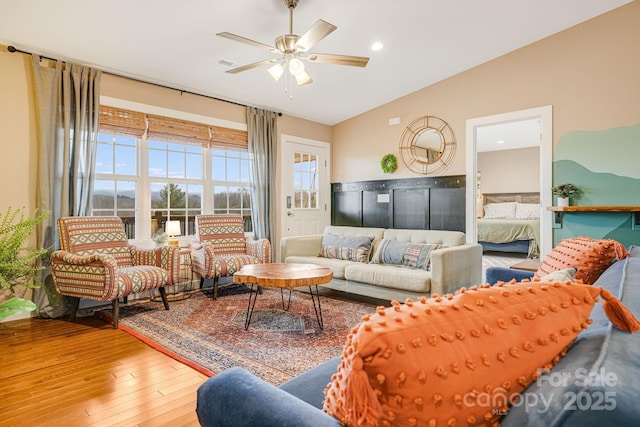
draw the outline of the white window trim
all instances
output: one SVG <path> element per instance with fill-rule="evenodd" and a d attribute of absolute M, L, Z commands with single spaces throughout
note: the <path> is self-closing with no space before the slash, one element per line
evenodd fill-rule
<path fill-rule="evenodd" d="M 246 123 L 235 122 L 151 105 L 100 95 L 100 105 L 120 108 L 178 119 L 196 122 L 238 130 L 247 131 Z M 142 176 L 141 171 L 148 170 L 148 143 L 146 138 L 140 138 L 137 146 L 138 168 L 136 200 L 136 216 L 143 212 L 151 212 L 151 202 L 149 197 L 142 196 L 150 194 L 151 188 L 151 181 L 148 176 Z M 205 178 L 203 184 L 203 213 L 213 213 L 213 197 L 206 197 L 206 195 L 213 194 L 213 181 L 206 178 L 211 176 L 211 150 L 205 149 L 203 153 L 204 157 L 203 174 Z M 139 236 L 151 236 L 151 221 L 136 220 L 136 238 L 129 241 L 134 244 L 145 244 L 150 242 L 150 238 L 143 238 Z M 108 179 L 115 179 L 117 175 L 111 175 Z M 105 174 L 100 177 L 107 179 Z"/>

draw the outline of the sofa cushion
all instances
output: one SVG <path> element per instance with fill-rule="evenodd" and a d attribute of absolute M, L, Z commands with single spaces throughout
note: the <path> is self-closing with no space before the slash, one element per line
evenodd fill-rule
<path fill-rule="evenodd" d="M 345 279 L 356 282 L 364 283 L 387 288 L 406 291 L 415 292 L 422 294 L 429 294 L 431 290 L 431 272 L 420 269 L 410 268 L 401 266 L 373 264 L 352 263 L 345 268 Z"/>
<path fill-rule="evenodd" d="M 345 279 L 345 271 L 347 267 L 355 263 L 354 261 L 342 260 L 317 256 L 293 256 L 293 255 L 286 258 L 285 262 L 292 263 L 315 264 L 331 268 L 334 279 Z"/>
<path fill-rule="evenodd" d="M 385 229 L 382 239 L 393 239 L 406 242 L 418 243 L 441 244 L 447 247 L 462 245 L 466 243 L 466 237 L 465 232 L 441 230 L 427 230 L 405 229 Z"/>
<path fill-rule="evenodd" d="M 598 240 L 583 236 L 580 237 L 564 239 L 546 256 L 538 270 L 536 271 L 535 276 L 541 277 L 553 272 L 575 266 L 578 270 L 575 275 L 575 280 L 580 280 L 584 283 L 590 284 L 594 283 L 597 279 L 615 259 L 622 259 L 629 255 L 622 244 L 612 239 L 604 239 Z"/>
<path fill-rule="evenodd" d="M 640 334 L 629 335 L 613 327 L 601 308 L 601 300 L 592 313 L 593 324 L 580 334 L 567 353 L 551 371 L 542 376 L 523 392 L 525 404 L 512 407 L 501 423 L 501 427 L 572 426 L 636 425 L 640 417 L 640 393 L 637 385 L 640 381 Z M 620 298 L 623 303 L 636 315 L 640 313 L 640 287 L 635 285 L 640 282 L 640 248 L 632 246 L 629 250 L 631 256 L 612 265 L 599 277 L 593 286 L 601 286 Z"/>
<path fill-rule="evenodd" d="M 322 235 L 331 234 L 342 236 L 372 236 L 376 239 L 381 239 L 386 229 L 382 228 L 367 227 L 347 226 L 340 226 L 330 225 L 325 227 Z"/>
<path fill-rule="evenodd" d="M 409 267 L 429 270 L 431 257 L 430 256 L 432 251 L 443 246 L 438 244 L 413 243 L 387 239 L 382 239 L 376 246 L 375 252 L 370 262 L 374 264 L 382 264 L 403 265 Z"/>
<path fill-rule="evenodd" d="M 198 387 L 196 409 L 199 424 L 204 427 L 225 427 L 229 426 L 242 427 L 296 427 L 313 425 L 315 427 L 340 427 L 336 420 L 313 406 L 295 397 L 284 390 L 277 388 L 240 367 L 232 367 L 213 376 Z"/>
<path fill-rule="evenodd" d="M 332 373 L 335 373 L 340 362 L 340 357 L 334 357 L 280 385 L 279 388 L 317 408 L 322 409 L 324 399 L 324 395 L 323 391 L 326 386 L 331 380 Z"/>
<path fill-rule="evenodd" d="M 340 236 L 332 234 L 324 234 L 322 241 L 322 247 L 319 256 L 323 257 L 360 262 L 368 262 L 371 249 L 371 245 L 373 240 L 373 236 Z"/>
<path fill-rule="evenodd" d="M 416 302 L 409 300 L 404 304 L 395 303 L 389 308 L 379 307 L 376 314 L 363 317 L 363 322 L 348 336 L 341 363 L 326 391 L 324 410 L 346 425 L 461 425 L 497 422 L 502 411 L 508 410 L 509 396 L 517 395 L 536 379 L 542 369 L 550 368 L 564 354 L 564 350 L 588 324 L 588 317 L 602 288 L 568 282 L 538 282 L 502 283 L 492 287 L 488 285 L 461 290 L 454 295 L 423 298 Z M 603 294 L 608 301 L 612 296 Z"/>

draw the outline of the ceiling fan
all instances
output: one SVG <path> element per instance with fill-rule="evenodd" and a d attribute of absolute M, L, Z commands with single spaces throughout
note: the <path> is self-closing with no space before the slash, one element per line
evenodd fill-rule
<path fill-rule="evenodd" d="M 320 19 L 305 33 L 301 36 L 293 34 L 293 11 L 300 0 L 283 0 L 289 10 L 289 34 L 281 35 L 275 39 L 275 47 L 227 32 L 218 33 L 217 36 L 244 43 L 282 56 L 280 58 L 268 59 L 229 70 L 225 73 L 235 74 L 268 64 L 275 64 L 267 70 L 277 82 L 287 69 L 291 75 L 295 77 L 297 85 L 305 85 L 313 82 L 306 70 L 304 64 L 301 60 L 306 60 L 311 62 L 337 64 L 350 66 L 365 67 L 369 61 L 368 57 L 345 55 L 314 53 L 307 53 L 310 49 L 336 29 L 337 27 L 325 21 Z"/>

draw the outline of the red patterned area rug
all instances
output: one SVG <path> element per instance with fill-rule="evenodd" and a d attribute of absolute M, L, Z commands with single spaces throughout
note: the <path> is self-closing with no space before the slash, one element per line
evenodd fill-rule
<path fill-rule="evenodd" d="M 310 294 L 302 292 L 293 291 L 289 311 L 283 311 L 280 290 L 266 287 L 257 300 L 249 329 L 244 328 L 249 296 L 248 287 L 233 284 L 219 288 L 218 300 L 213 301 L 211 290 L 194 291 L 190 297 L 181 301 L 170 302 L 170 310 L 164 310 L 162 303 L 149 301 L 120 306 L 120 329 L 132 334 L 151 346 L 210 376 L 230 367 L 241 366 L 271 384 L 278 385 L 323 362 L 341 354 L 349 331 L 360 322 L 362 315 L 375 312 L 375 306 L 365 303 L 322 297 L 321 301 L 324 329 L 320 331 Z M 112 313 L 109 308 L 97 314 L 111 321 Z M 285 290 L 285 303 L 289 293 Z"/>

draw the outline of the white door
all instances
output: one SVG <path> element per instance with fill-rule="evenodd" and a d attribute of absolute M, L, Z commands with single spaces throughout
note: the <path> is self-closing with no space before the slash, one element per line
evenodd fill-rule
<path fill-rule="evenodd" d="M 283 135 L 280 182 L 282 183 L 281 210 L 281 237 L 302 235 L 321 234 L 325 226 L 330 224 L 330 199 L 329 154 L 330 147 L 328 143 L 290 136 Z"/>

